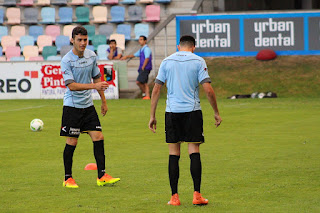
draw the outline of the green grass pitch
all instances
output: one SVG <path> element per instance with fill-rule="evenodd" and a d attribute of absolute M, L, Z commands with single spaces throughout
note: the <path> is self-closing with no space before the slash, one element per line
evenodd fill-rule
<path fill-rule="evenodd" d="M 318 98 L 277 98 L 279 99 L 218 100 L 220 111 L 223 121 L 219 128 L 214 128 L 213 113 L 206 99 L 202 100 L 204 119 L 204 132 L 207 142 L 201 146 L 201 155 L 203 167 L 202 194 L 209 199 L 209 206 L 198 207 L 192 206 L 192 196 L 193 190 L 186 144 L 182 144 L 182 155 L 180 161 L 180 171 L 179 192 L 182 205 L 178 207 L 168 206 L 166 204 L 170 197 L 170 190 L 167 171 L 168 153 L 164 132 L 164 119 L 165 99 L 160 99 L 157 114 L 158 126 L 156 135 L 147 129 L 151 102 L 139 100 L 108 100 L 109 111 L 105 117 L 100 117 L 105 138 L 107 172 L 112 176 L 122 178 L 119 183 L 111 187 L 97 187 L 96 182 L 96 171 L 84 171 L 85 164 L 94 163 L 92 142 L 87 134 L 81 135 L 74 157 L 73 175 L 80 187 L 79 189 L 66 189 L 61 186 L 64 175 L 62 156 L 65 139 L 59 136 L 62 108 L 62 100 L 0 100 L 0 212 L 320 212 L 320 168 L 319 164 L 320 148 L 320 103 Z M 43 132 L 32 132 L 29 127 L 29 122 L 36 117 L 42 119 L 45 125 Z M 96 101 L 95 106 L 99 110 L 100 102 Z"/>

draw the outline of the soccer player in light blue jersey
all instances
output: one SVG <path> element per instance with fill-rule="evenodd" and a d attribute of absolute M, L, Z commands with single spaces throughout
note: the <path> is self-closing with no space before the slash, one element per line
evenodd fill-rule
<path fill-rule="evenodd" d="M 180 200 L 178 194 L 179 164 L 180 154 L 180 146 L 181 142 L 187 142 L 190 159 L 190 170 L 194 185 L 193 205 L 204 205 L 208 204 L 208 200 L 203 198 L 200 193 L 201 177 L 202 169 L 200 157 L 200 144 L 204 143 L 202 111 L 201 110 L 199 95 L 199 84 L 201 84 L 213 109 L 216 128 L 220 125 L 222 121 L 219 112 L 214 91 L 211 85 L 211 80 L 208 74 L 207 66 L 204 59 L 194 54 L 195 46 L 195 39 L 191 36 L 182 36 L 178 47 L 179 51 L 164 59 L 161 64 L 155 81 L 155 85 L 153 89 L 151 100 L 151 108 L 149 125 L 149 129 L 155 133 L 157 121 L 155 116 L 157 105 L 160 95 L 160 89 L 166 82 L 167 90 L 167 96 L 165 118 L 165 125 L 166 141 L 169 147 L 169 178 L 172 195 L 168 205 L 180 205 Z"/>
<path fill-rule="evenodd" d="M 65 177 L 62 185 L 67 188 L 79 188 L 72 176 L 72 170 L 73 154 L 77 144 L 80 133 L 88 133 L 93 142 L 94 155 L 96 160 L 98 172 L 97 185 L 102 186 L 108 184 L 112 184 L 120 180 L 120 178 L 113 178 L 105 172 L 104 135 L 103 137 L 100 121 L 94 106 L 91 93 L 91 89 L 96 89 L 101 97 L 101 112 L 104 117 L 108 110 L 104 91 L 109 86 L 107 82 L 101 80 L 101 75 L 97 63 L 96 55 L 93 51 L 86 49 L 88 38 L 87 30 L 83 26 L 78 26 L 73 29 L 71 42 L 73 43 L 73 49 L 68 52 L 62 59 L 61 64 L 61 69 L 67 90 L 64 96 L 62 122 L 60 136 L 66 136 L 66 144 L 63 155 L 65 173 Z"/>

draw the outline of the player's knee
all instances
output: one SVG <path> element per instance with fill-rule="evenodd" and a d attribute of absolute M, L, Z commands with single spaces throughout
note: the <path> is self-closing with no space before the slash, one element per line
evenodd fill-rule
<path fill-rule="evenodd" d="M 76 146 L 78 141 L 78 139 L 76 138 L 67 138 L 66 143 L 69 145 Z"/>

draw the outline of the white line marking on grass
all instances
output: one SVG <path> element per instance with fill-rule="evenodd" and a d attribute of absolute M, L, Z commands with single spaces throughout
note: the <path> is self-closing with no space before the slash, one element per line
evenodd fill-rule
<path fill-rule="evenodd" d="M 2 113 L 14 111 L 18 111 L 31 109 L 40 108 L 47 106 L 49 105 L 39 105 L 41 106 L 28 107 L 15 109 L 7 110 L 0 110 L 0 113 Z"/>

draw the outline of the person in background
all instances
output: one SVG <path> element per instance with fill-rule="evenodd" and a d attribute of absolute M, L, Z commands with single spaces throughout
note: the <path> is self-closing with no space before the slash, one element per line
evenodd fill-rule
<path fill-rule="evenodd" d="M 122 52 L 121 48 L 117 47 L 116 40 L 110 40 L 109 43 L 109 48 L 107 49 L 108 55 L 108 59 L 111 60 L 117 60 L 121 58 L 122 56 Z"/>

